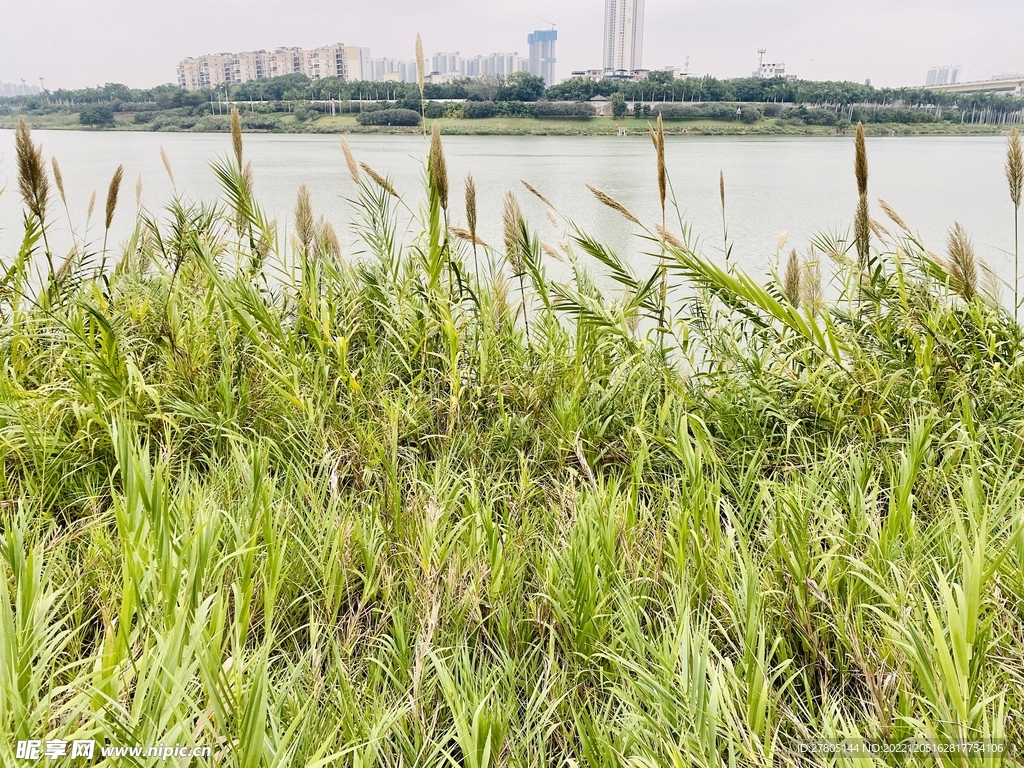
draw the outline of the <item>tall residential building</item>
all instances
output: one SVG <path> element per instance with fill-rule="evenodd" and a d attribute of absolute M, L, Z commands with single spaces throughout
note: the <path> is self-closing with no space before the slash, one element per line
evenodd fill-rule
<path fill-rule="evenodd" d="M 943 85 L 956 84 L 959 79 L 961 68 L 960 64 L 956 66 L 946 65 L 938 67 L 934 67 L 928 70 L 925 87 L 939 86 Z"/>
<path fill-rule="evenodd" d="M 543 78 L 546 85 L 551 86 L 555 84 L 556 43 L 557 37 L 556 29 L 549 30 L 538 30 L 528 35 L 529 53 L 529 70 L 531 74 Z"/>
<path fill-rule="evenodd" d="M 631 71 L 641 69 L 644 19 L 644 0 L 605 0 L 604 36 L 603 51 L 603 69 L 608 72 Z"/>
<path fill-rule="evenodd" d="M 370 67 L 369 49 L 356 46 L 347 46 L 341 43 L 309 49 L 296 48 L 279 48 L 271 52 L 261 50 L 238 53 L 225 53 L 185 58 L 177 67 L 178 83 L 181 88 L 188 90 L 213 88 L 225 83 L 237 84 L 254 80 L 281 76 L 286 74 L 301 73 L 314 80 L 330 77 L 352 80 L 368 79 Z"/>

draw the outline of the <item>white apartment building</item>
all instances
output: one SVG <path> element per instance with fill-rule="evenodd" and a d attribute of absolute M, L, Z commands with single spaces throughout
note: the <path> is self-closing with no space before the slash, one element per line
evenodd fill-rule
<path fill-rule="evenodd" d="M 370 66 L 369 48 L 349 46 L 339 43 L 306 50 L 295 47 L 285 47 L 269 52 L 263 50 L 238 53 L 224 53 L 185 58 L 177 67 L 178 85 L 185 90 L 208 89 L 227 83 L 235 84 L 300 72 L 313 80 L 331 77 L 352 80 L 366 79 Z"/>
<path fill-rule="evenodd" d="M 644 22 L 644 0 L 605 0 L 604 34 L 603 45 L 603 69 L 607 72 L 629 72 L 641 69 Z"/>

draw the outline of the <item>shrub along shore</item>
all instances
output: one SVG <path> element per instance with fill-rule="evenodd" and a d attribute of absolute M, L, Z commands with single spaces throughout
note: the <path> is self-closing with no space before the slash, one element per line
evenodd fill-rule
<path fill-rule="evenodd" d="M 528 183 L 505 196 L 502 243 L 479 240 L 475 184 L 448 177 L 441 134 L 434 125 L 422 194 L 401 190 L 342 146 L 359 249 L 342 254 L 337 231 L 301 186 L 289 227 L 267 219 L 254 192 L 269 180 L 246 161 L 240 116 L 215 165 L 220 201 L 171 200 L 162 210 L 133 205 L 117 169 L 92 231 L 109 230 L 114 217 L 135 216 L 135 234 L 116 248 L 81 224 L 69 242 L 55 242 L 47 225 L 66 208 L 60 164 L 18 126 L 18 189 L 26 208 L 23 246 L 3 259 L 0 298 L 0 640 L 0 756 L 11 765 L 17 740 L 93 739 L 101 743 L 210 746 L 218 766 L 793 766 L 845 764 L 824 747 L 837 742 L 924 745 L 914 765 L 980 765 L 949 745 L 1020 749 L 1024 735 L 1024 343 L 1017 291 L 1000 301 L 963 228 L 953 225 L 944 254 L 930 253 L 871 186 L 862 131 L 850 143 L 859 201 L 851 238 L 820 236 L 807 254 L 780 248 L 764 281 L 700 253 L 679 211 L 688 195 L 665 164 L 663 124 L 651 126 L 660 220 L 646 223 L 599 189 L 592 192 L 635 237 L 631 253 L 616 253 L 573 225 L 570 213 Z M 1016 132 L 1007 147 L 1008 211 L 1019 215 L 1024 165 Z M 517 195 L 536 195 L 551 211 L 541 223 L 524 218 Z M 721 180 L 723 232 L 729 211 L 728 180 Z M 864 757 L 857 765 L 891 765 L 890 755 Z M 556 261 L 568 280 L 548 277 Z"/>

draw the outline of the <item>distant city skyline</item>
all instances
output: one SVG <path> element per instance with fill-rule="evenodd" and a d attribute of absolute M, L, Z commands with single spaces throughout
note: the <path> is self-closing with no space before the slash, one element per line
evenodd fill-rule
<path fill-rule="evenodd" d="M 374 56 L 410 61 L 417 32 L 431 51 L 516 51 L 527 57 L 526 34 L 557 23 L 559 76 L 603 66 L 604 0 L 521 0 L 513 4 L 482 4 L 465 0 L 443 0 L 430 4 L 393 0 L 385 12 L 372 5 L 308 0 L 300 13 L 288 13 L 272 0 L 182 0 L 172 5 L 145 0 L 98 0 L 85 4 L 62 0 L 38 0 L 32 4 L 8 4 L 0 31 L 0 81 L 37 84 L 43 75 L 47 89 L 86 87 L 113 81 L 140 88 L 174 81 L 176 64 L 184 57 L 206 52 L 272 50 L 280 46 L 312 48 L 333 40 L 370 48 Z M 942 62 L 962 62 L 961 82 L 1024 69 L 1024 5 L 1017 0 L 982 0 L 968 5 L 959 0 L 908 0 L 904 3 L 864 0 L 858 4 L 824 4 L 807 0 L 779 0 L 771 4 L 742 0 L 703 3 L 645 0 L 642 68 L 681 67 L 688 56 L 692 73 L 726 78 L 747 76 L 758 64 L 758 48 L 768 48 L 767 61 L 786 61 L 786 70 L 808 79 L 843 79 L 861 82 L 870 77 L 877 86 L 923 85 L 928 69 Z M 27 35 L 41 17 L 47 19 L 46 35 Z"/>

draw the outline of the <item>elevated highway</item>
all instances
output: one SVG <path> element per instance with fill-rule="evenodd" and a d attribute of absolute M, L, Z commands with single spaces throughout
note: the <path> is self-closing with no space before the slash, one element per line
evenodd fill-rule
<path fill-rule="evenodd" d="M 984 81 L 967 82 L 937 86 L 932 86 L 928 89 L 940 92 L 965 94 L 978 93 L 1004 93 L 1019 96 L 1024 95 L 1024 75 L 1016 78 Z"/>

